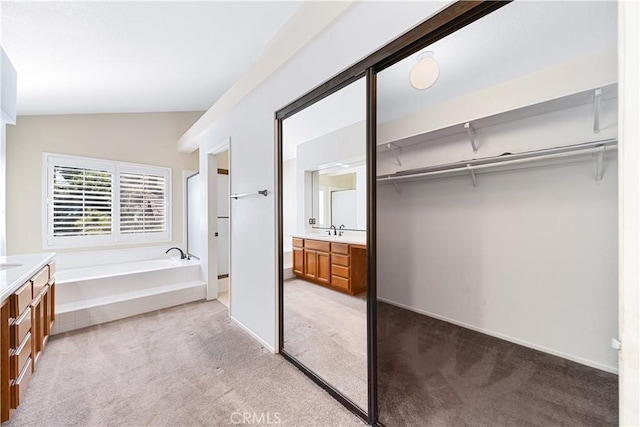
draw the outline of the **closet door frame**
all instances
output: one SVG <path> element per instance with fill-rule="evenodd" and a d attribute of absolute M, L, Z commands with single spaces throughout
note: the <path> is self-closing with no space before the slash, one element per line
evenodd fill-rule
<path fill-rule="evenodd" d="M 293 101 L 276 112 L 274 116 L 276 181 L 275 191 L 276 231 L 277 317 L 278 324 L 277 348 L 279 353 L 353 413 L 370 425 L 381 425 L 378 421 L 377 376 L 377 323 L 376 264 L 376 218 L 377 104 L 377 73 L 506 5 L 511 1 L 466 0 L 457 1 L 398 37 L 371 54 Z M 283 121 L 288 118 L 363 77 L 366 79 L 366 155 L 367 177 L 367 349 L 368 405 L 366 413 L 357 406 L 353 402 L 283 349 L 284 337 L 283 247 Z"/>

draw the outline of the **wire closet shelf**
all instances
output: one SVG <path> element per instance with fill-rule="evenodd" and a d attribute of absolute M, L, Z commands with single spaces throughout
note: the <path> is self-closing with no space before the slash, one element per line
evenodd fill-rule
<path fill-rule="evenodd" d="M 606 151 L 616 150 L 618 146 L 617 138 L 584 143 L 518 153 L 467 160 L 401 171 L 391 174 L 377 176 L 377 183 L 397 183 L 406 181 L 466 173 L 471 173 L 475 187 L 476 185 L 475 172 L 496 168 L 519 165 L 538 161 L 558 159 L 590 154 L 596 156 L 596 181 L 601 182 L 603 167 L 603 158 Z"/>

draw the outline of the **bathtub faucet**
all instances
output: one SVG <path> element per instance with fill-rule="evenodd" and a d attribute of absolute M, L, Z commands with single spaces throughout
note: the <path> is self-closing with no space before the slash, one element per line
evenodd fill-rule
<path fill-rule="evenodd" d="M 179 251 L 181 255 L 180 259 L 188 259 L 187 255 L 179 248 L 177 247 L 173 247 L 169 249 L 164 253 L 168 254 L 170 252 L 168 251 L 174 250 L 174 249 Z"/>

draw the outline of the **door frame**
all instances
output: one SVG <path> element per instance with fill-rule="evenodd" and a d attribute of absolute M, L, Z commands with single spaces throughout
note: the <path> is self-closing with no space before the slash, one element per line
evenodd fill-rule
<path fill-rule="evenodd" d="M 376 115 L 377 73 L 506 5 L 510 1 L 457 1 L 403 34 L 371 54 L 275 112 L 274 116 L 276 168 L 275 204 L 276 216 L 276 248 L 277 304 L 276 311 L 278 319 L 277 338 L 277 350 L 285 358 L 352 412 L 370 425 L 378 425 L 377 373 L 376 264 L 376 192 L 377 128 Z M 363 77 L 366 78 L 366 151 L 367 177 L 367 361 L 368 383 L 368 405 L 366 413 L 331 385 L 284 349 L 284 323 L 283 314 L 284 300 L 283 283 L 284 279 L 283 250 L 283 121 L 288 118 Z"/>
<path fill-rule="evenodd" d="M 225 151 L 228 151 L 229 161 L 229 189 L 231 189 L 232 174 L 231 165 L 232 154 L 231 145 L 231 138 L 227 137 L 209 149 L 201 161 L 201 170 L 205 169 L 207 173 L 201 174 L 201 188 L 205 189 L 202 195 L 202 199 L 207 201 L 206 219 L 207 225 L 207 255 L 206 266 L 204 268 L 207 279 L 207 300 L 218 299 L 219 294 L 218 283 L 218 268 L 217 264 L 218 256 L 218 250 L 217 239 L 214 233 L 218 232 L 217 203 L 218 194 L 217 189 L 218 169 L 215 156 Z M 232 213 L 230 204 L 229 208 L 228 253 L 229 261 L 229 316 L 232 316 L 231 302 L 232 294 Z"/>

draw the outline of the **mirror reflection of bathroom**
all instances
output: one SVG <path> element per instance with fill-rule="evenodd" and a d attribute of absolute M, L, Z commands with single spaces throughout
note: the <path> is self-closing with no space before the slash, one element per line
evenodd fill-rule
<path fill-rule="evenodd" d="M 312 218 L 316 219 L 313 228 L 326 230 L 328 236 L 332 233 L 331 224 L 338 228 L 338 234 L 345 233 L 341 230 L 355 230 L 366 231 L 366 167 L 363 160 L 347 163 L 339 162 L 333 166 L 316 171 L 312 175 L 313 213 Z"/>
<path fill-rule="evenodd" d="M 381 71 L 377 77 L 378 138 L 376 219 L 377 243 L 377 351 L 379 419 L 383 425 L 618 425 L 618 351 L 609 344 L 618 333 L 618 281 L 617 80 L 616 29 L 617 5 L 613 2 L 539 2 L 515 1 Z"/>
<path fill-rule="evenodd" d="M 366 184 L 365 81 L 361 79 L 283 121 L 283 239 L 284 243 L 283 324 L 283 350 L 363 410 L 367 409 L 367 391 L 366 250 Z"/>

